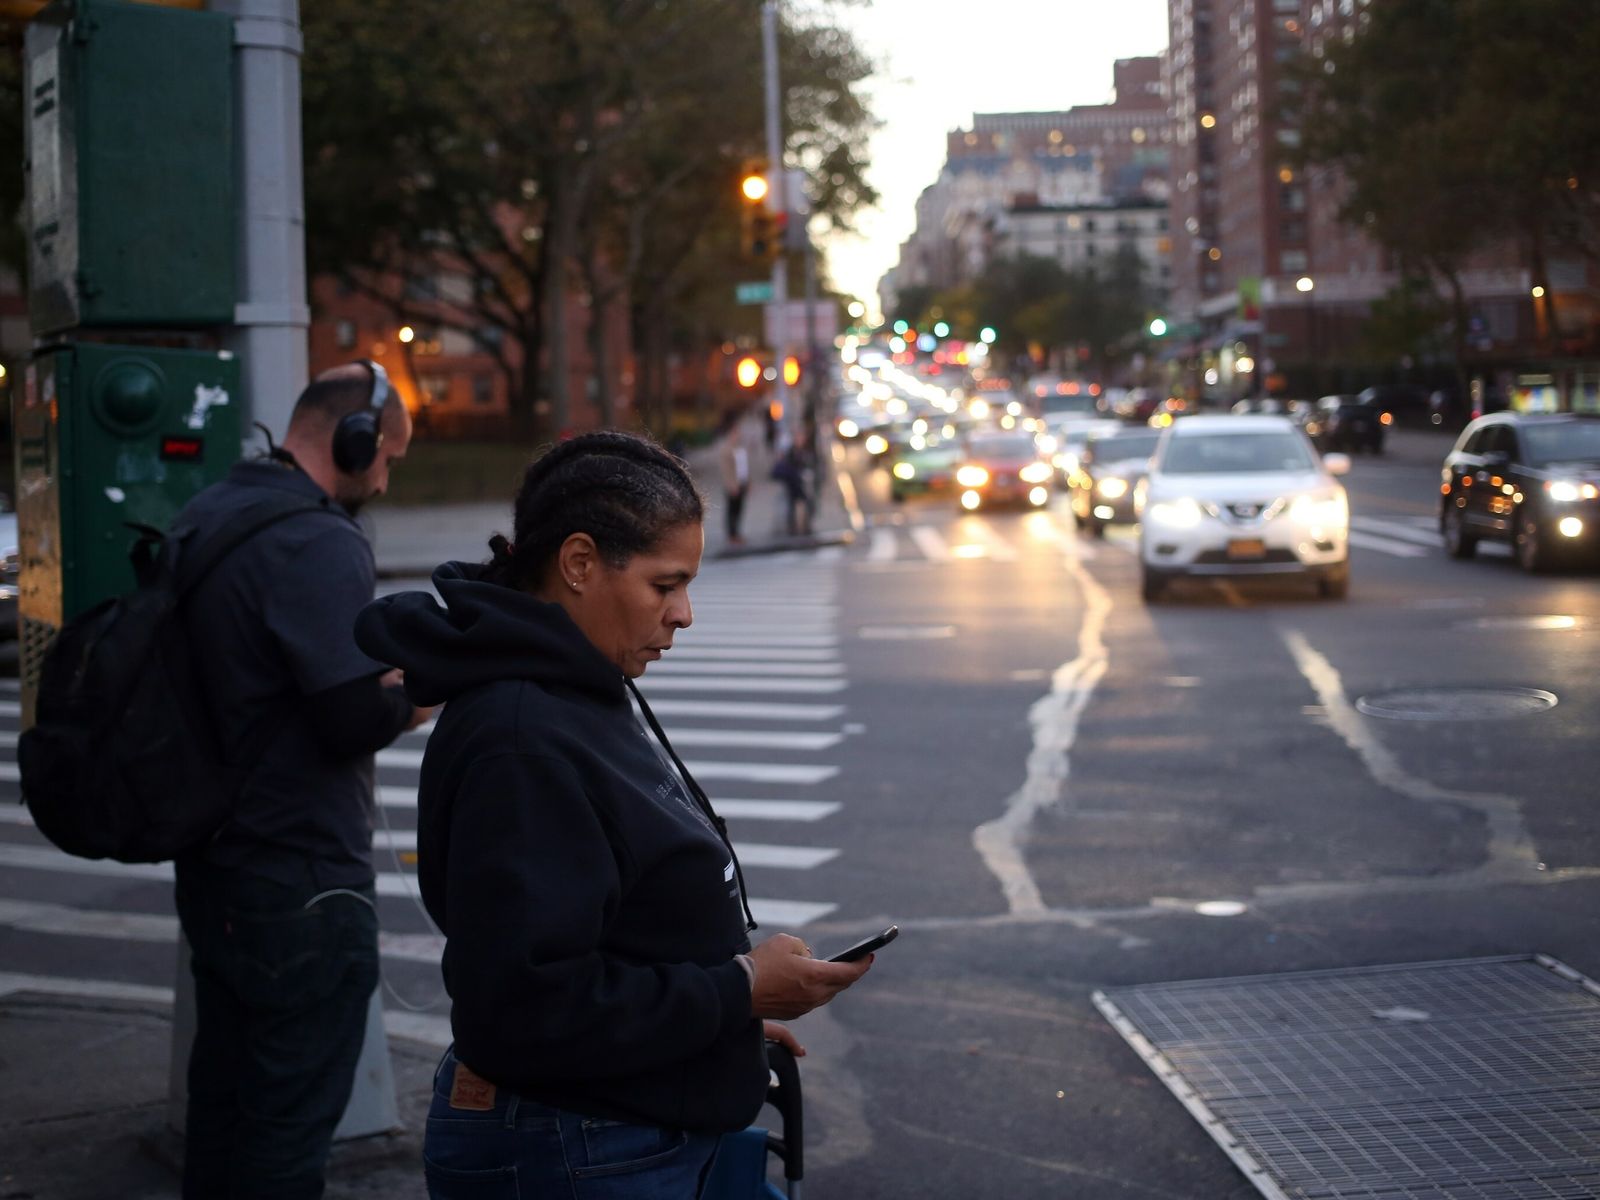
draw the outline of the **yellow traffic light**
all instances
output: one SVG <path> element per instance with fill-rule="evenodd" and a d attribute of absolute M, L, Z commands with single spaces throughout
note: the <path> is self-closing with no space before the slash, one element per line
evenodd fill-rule
<path fill-rule="evenodd" d="M 747 389 L 753 388 L 760 382 L 762 374 L 762 366 L 756 358 L 747 355 L 739 361 L 736 367 L 736 379 L 740 387 Z"/>
<path fill-rule="evenodd" d="M 798 358 L 794 356 L 787 356 L 783 364 L 783 380 L 786 385 L 791 386 L 798 384 L 801 376 L 801 368 Z"/>
<path fill-rule="evenodd" d="M 769 193 L 770 189 L 764 174 L 756 173 L 745 174 L 741 182 L 740 188 L 742 194 L 747 201 L 755 203 L 764 202 Z"/>
<path fill-rule="evenodd" d="M 744 257 L 759 263 L 772 263 L 781 251 L 783 224 L 782 217 L 768 206 L 771 198 L 767 159 L 746 159 L 740 173 L 741 217 L 741 252 Z"/>

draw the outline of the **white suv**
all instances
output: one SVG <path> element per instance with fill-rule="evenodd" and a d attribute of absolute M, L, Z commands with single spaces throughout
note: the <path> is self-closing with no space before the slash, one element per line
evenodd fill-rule
<path fill-rule="evenodd" d="M 1183 576 L 1238 576 L 1298 574 L 1313 576 L 1323 597 L 1342 598 L 1348 593 L 1348 504 L 1344 488 L 1333 478 L 1350 470 L 1349 458 L 1332 453 L 1322 460 L 1306 438 L 1287 418 L 1275 416 L 1217 416 L 1182 417 L 1165 432 L 1135 500 L 1140 520 L 1141 591 L 1146 602 L 1157 599 L 1170 581 Z"/>

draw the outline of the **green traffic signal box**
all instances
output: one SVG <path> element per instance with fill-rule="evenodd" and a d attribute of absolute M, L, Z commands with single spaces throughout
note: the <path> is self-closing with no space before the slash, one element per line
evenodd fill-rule
<path fill-rule="evenodd" d="M 30 316 L 35 334 L 46 335 L 78 327 L 193 328 L 233 323 L 237 253 L 232 18 L 222 13 L 179 10 L 117 0 L 57 0 L 30 23 L 25 36 L 28 201 L 22 215 L 29 236 Z"/>
<path fill-rule="evenodd" d="M 166 529 L 189 498 L 224 476 L 241 455 L 240 364 L 228 353 L 76 343 L 40 352 L 27 367 L 23 387 L 12 394 L 20 546 L 19 625 L 25 724 L 45 649 L 62 623 L 100 601 L 131 589 L 135 582 L 129 555 L 137 536 L 130 523 Z"/>

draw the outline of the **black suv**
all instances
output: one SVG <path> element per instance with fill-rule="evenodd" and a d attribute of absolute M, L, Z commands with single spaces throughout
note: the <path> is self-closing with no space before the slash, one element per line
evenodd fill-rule
<path fill-rule="evenodd" d="M 1541 571 L 1566 557 L 1600 557 L 1600 418 L 1571 414 L 1526 414 L 1502 412 L 1476 419 L 1465 428 L 1442 468 L 1440 527 L 1447 551 L 1455 558 L 1470 558 L 1481 539 L 1509 542 L 1519 563 L 1528 571 Z"/>
<path fill-rule="evenodd" d="M 1321 397 L 1302 425 L 1319 450 L 1352 453 L 1365 451 L 1382 455 L 1387 428 L 1392 422 L 1392 415 L 1379 405 L 1364 400 L 1358 395 L 1341 394 Z"/>

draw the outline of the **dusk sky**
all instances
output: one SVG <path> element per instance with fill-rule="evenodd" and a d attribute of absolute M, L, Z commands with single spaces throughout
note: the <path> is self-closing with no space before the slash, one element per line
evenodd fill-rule
<path fill-rule="evenodd" d="M 1115 59 L 1161 53 L 1167 42 L 1167 0 L 989 0 L 981 4 L 951 0 L 877 0 L 873 3 L 831 7 L 836 19 L 857 33 L 859 44 L 880 63 L 880 75 L 871 84 L 872 107 L 885 124 L 872 141 L 870 178 L 882 195 L 880 206 L 857 217 L 861 236 L 831 239 L 827 251 L 834 284 L 876 308 L 877 279 L 896 261 L 899 243 L 912 232 L 917 194 L 935 180 L 944 158 L 946 132 L 969 125 L 973 112 L 1044 111 L 1109 100 Z"/>

